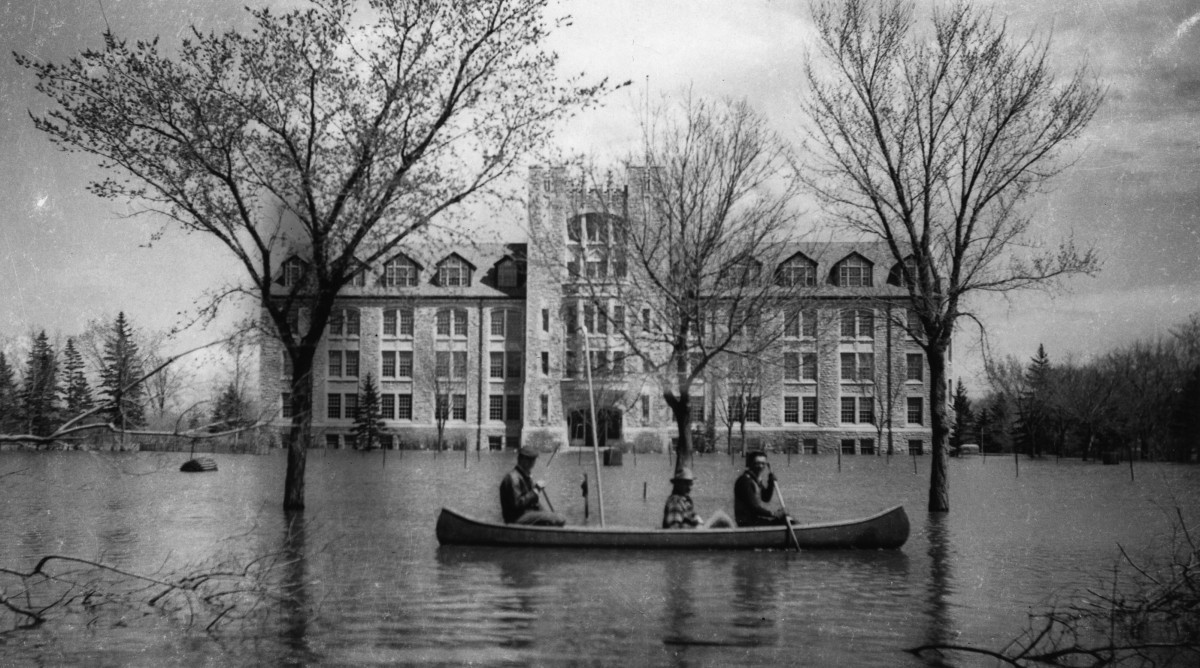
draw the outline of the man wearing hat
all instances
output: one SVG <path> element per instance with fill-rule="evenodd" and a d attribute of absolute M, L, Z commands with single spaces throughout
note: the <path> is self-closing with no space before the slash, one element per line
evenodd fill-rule
<path fill-rule="evenodd" d="M 694 482 L 694 476 L 690 468 L 684 466 L 671 480 L 673 487 L 672 493 L 668 498 L 665 506 L 662 525 L 664 529 L 687 529 L 696 528 L 702 525 L 708 528 L 733 526 L 728 516 L 718 510 L 714 512 L 713 516 L 707 524 L 695 512 L 693 502 L 690 495 Z"/>
<path fill-rule="evenodd" d="M 531 472 L 538 456 L 538 450 L 527 446 L 519 449 L 517 463 L 514 469 L 504 476 L 500 484 L 500 498 L 504 523 L 514 524 L 560 526 L 565 525 L 565 518 L 555 513 L 542 510 L 538 494 L 544 490 L 545 484 L 540 480 L 532 482 Z"/>
<path fill-rule="evenodd" d="M 767 460 L 765 451 L 749 451 L 746 455 L 746 469 L 735 482 L 734 491 L 735 502 L 734 507 L 737 526 L 758 526 L 788 523 L 789 518 L 782 508 L 774 509 L 768 506 L 776 492 L 776 479 Z M 767 474 L 764 480 L 763 473 Z"/>

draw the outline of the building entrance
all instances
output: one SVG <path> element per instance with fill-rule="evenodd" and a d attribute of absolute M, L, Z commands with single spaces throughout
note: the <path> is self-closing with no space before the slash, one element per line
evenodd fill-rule
<path fill-rule="evenodd" d="M 600 440 L 599 447 L 606 447 L 608 441 L 622 440 L 623 416 L 619 410 L 613 409 L 598 409 L 597 414 L 597 434 Z M 568 417 L 568 427 L 572 441 L 582 440 L 587 447 L 592 447 L 593 441 L 589 409 L 573 410 Z"/>

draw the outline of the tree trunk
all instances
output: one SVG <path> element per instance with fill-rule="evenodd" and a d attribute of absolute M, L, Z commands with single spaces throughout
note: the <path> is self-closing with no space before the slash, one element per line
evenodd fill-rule
<path fill-rule="evenodd" d="M 690 457 L 692 448 L 690 425 L 690 397 L 686 394 L 676 397 L 668 393 L 664 393 L 664 398 L 675 419 L 678 435 L 678 443 L 676 451 L 675 473 L 678 474 L 686 464 Z"/>
<path fill-rule="evenodd" d="M 293 378 L 291 388 L 292 423 L 287 436 L 288 453 L 285 480 L 284 509 L 290 511 L 302 510 L 304 506 L 305 489 L 304 488 L 307 450 L 311 443 L 313 395 L 312 386 L 312 367 L 316 349 L 306 348 L 300 352 L 299 358 L 293 360 Z"/>
<path fill-rule="evenodd" d="M 932 458 L 928 508 L 929 512 L 949 512 L 948 479 L 947 475 L 948 461 L 947 443 L 949 431 L 946 410 L 946 343 L 938 341 L 931 343 L 926 352 L 930 371 L 929 410 L 932 434 L 931 452 Z"/>

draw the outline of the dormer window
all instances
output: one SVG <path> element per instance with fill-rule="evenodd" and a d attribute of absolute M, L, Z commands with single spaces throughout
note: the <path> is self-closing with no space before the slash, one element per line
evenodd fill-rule
<path fill-rule="evenodd" d="M 496 268 L 496 275 L 497 285 L 502 288 L 515 287 L 519 286 L 519 273 L 517 263 L 511 259 L 506 258 L 499 263 Z"/>
<path fill-rule="evenodd" d="M 815 286 L 817 281 L 817 271 L 816 264 L 802 255 L 796 255 L 784 262 L 777 271 L 776 284 L 782 287 L 809 286 Z"/>
<path fill-rule="evenodd" d="M 418 282 L 418 269 L 414 263 L 403 257 L 396 257 L 385 263 L 383 274 L 383 286 L 388 287 L 415 287 Z"/>
<path fill-rule="evenodd" d="M 463 259 L 453 256 L 443 261 L 438 267 L 438 284 L 443 287 L 465 287 L 470 285 L 470 267 Z"/>
<path fill-rule="evenodd" d="M 837 284 L 841 287 L 872 287 L 872 264 L 858 254 L 849 256 L 839 264 L 835 273 Z"/>
<path fill-rule="evenodd" d="M 724 271 L 724 283 L 730 287 L 757 285 L 760 279 L 762 267 L 760 262 L 751 258 L 740 258 L 729 264 Z"/>
<path fill-rule="evenodd" d="M 888 284 L 898 286 L 904 286 L 908 284 L 905 278 L 905 270 L 907 270 L 909 281 L 915 281 L 917 277 L 917 267 L 915 257 L 910 255 L 901 263 L 896 263 L 891 269 L 887 280 Z"/>
<path fill-rule="evenodd" d="M 290 288 L 299 286 L 305 281 L 307 270 L 307 264 L 302 260 L 293 256 L 283 263 L 281 270 L 281 281 L 284 286 Z"/>

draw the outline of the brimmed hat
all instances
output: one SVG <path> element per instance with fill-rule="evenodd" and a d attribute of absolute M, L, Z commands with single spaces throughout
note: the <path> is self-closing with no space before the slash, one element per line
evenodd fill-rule
<path fill-rule="evenodd" d="M 538 450 L 530 446 L 522 446 L 518 451 L 519 456 L 523 457 L 532 458 L 537 458 L 539 454 Z"/>
<path fill-rule="evenodd" d="M 695 480 L 692 470 L 687 467 L 683 467 L 671 480 L 672 483 L 686 481 L 691 482 Z"/>

